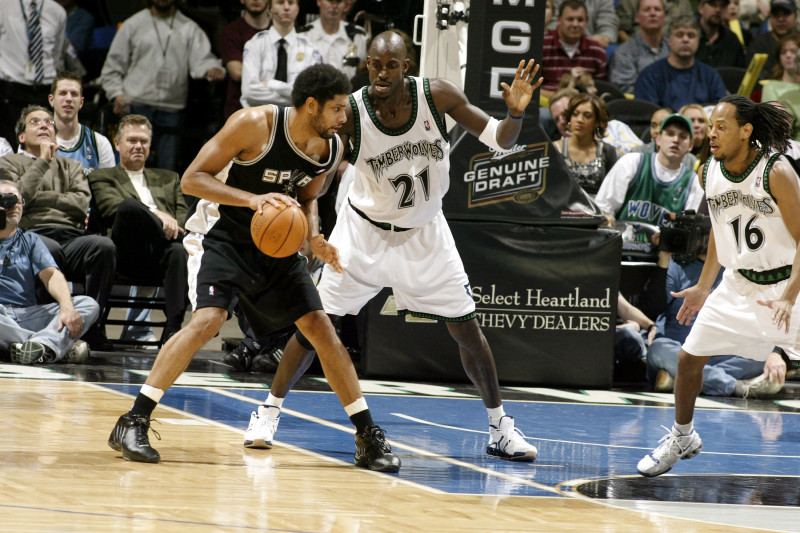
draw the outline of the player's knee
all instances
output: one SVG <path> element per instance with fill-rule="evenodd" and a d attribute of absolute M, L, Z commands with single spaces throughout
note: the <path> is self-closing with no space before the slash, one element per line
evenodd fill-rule
<path fill-rule="evenodd" d="M 311 341 L 298 329 L 296 333 L 295 332 L 295 337 L 301 346 L 303 346 L 307 350 L 315 350 L 315 348 Z M 327 316 L 332 324 L 335 331 L 338 337 L 338 335 L 341 327 L 342 317 L 340 316 L 328 314 Z"/>
<path fill-rule="evenodd" d="M 195 335 L 209 339 L 214 337 L 227 319 L 227 312 L 225 309 L 211 308 L 201 308 L 193 314 L 189 324 L 186 327 L 192 330 Z"/>

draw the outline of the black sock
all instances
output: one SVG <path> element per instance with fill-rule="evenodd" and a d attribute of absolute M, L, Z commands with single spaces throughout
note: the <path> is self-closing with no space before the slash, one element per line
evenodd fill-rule
<path fill-rule="evenodd" d="M 130 414 L 138 416 L 144 416 L 149 418 L 157 405 L 157 402 L 150 398 L 144 395 L 140 392 L 137 396 L 133 405 L 130 411 Z"/>
<path fill-rule="evenodd" d="M 349 417 L 351 421 L 355 427 L 358 434 L 362 433 L 366 427 L 374 425 L 369 408 L 354 414 Z"/>

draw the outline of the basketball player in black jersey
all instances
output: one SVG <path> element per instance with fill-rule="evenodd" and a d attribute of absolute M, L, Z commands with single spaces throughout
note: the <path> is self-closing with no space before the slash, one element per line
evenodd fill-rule
<path fill-rule="evenodd" d="M 342 144 L 337 132 L 344 122 L 350 84 L 346 77 L 330 65 L 312 65 L 298 76 L 293 89 L 291 109 L 267 105 L 237 111 L 214 137 L 205 144 L 182 178 L 182 191 L 199 199 L 187 219 L 185 245 L 189 253 L 189 294 L 194 310 L 191 321 L 162 347 L 148 377 L 129 412 L 121 416 L 108 441 L 127 460 L 156 463 L 161 459 L 157 451 L 150 446 L 148 436 L 150 417 L 160 399 L 188 365 L 196 352 L 219 331 L 237 300 L 257 335 L 264 336 L 294 324 L 317 348 L 325 375 L 356 428 L 355 465 L 383 472 L 398 472 L 401 463 L 384 439 L 383 431 L 373 422 L 349 356 L 322 307 L 316 288 L 307 270 L 305 257 L 299 254 L 279 259 L 268 257 L 255 248 L 250 236 L 250 221 L 255 210 L 260 212 L 265 205 L 300 205 L 308 219 L 310 250 L 321 260 L 340 270 L 337 250 L 319 234 L 315 200 L 342 159 Z M 262 426 L 277 423 L 256 411 L 246 435 L 263 435 Z M 248 447 L 271 448 L 271 439 L 253 437 Z M 220 177 L 231 161 L 226 177 Z"/>

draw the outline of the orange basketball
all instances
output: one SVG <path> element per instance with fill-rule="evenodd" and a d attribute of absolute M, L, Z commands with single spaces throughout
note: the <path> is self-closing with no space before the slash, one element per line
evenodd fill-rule
<path fill-rule="evenodd" d="M 306 240 L 308 232 L 308 224 L 305 216 L 301 209 L 295 206 L 287 206 L 282 203 L 280 208 L 276 208 L 269 204 L 264 204 L 261 215 L 256 211 L 253 216 L 251 223 L 251 236 L 258 249 L 268 256 L 279 258 L 287 257 L 297 252 Z"/>

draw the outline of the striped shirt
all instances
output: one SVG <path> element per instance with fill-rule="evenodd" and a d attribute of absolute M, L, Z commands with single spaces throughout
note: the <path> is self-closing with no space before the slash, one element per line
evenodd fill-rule
<path fill-rule="evenodd" d="M 576 53 L 570 58 L 558 40 L 557 29 L 545 34 L 543 44 L 542 70 L 543 82 L 542 89 L 555 91 L 563 74 L 568 73 L 575 67 L 581 66 L 595 79 L 606 79 L 607 65 L 607 59 L 605 49 L 597 42 L 586 36 L 582 36 Z"/>

